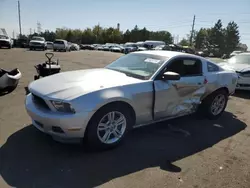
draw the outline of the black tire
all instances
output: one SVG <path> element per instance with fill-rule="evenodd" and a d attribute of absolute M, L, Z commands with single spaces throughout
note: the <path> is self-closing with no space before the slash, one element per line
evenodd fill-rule
<path fill-rule="evenodd" d="M 126 134 L 131 128 L 134 122 L 132 118 L 133 117 L 131 114 L 130 109 L 129 109 L 124 105 L 115 104 L 111 104 L 109 105 L 104 107 L 97 111 L 91 119 L 88 125 L 85 136 L 85 140 L 87 143 L 88 148 L 92 150 L 104 150 L 111 149 L 119 145 L 123 140 Z M 126 120 L 126 127 L 124 133 L 119 140 L 115 141 L 117 142 L 107 144 L 102 142 L 99 138 L 97 132 L 98 125 L 102 118 L 107 114 L 113 111 L 115 111 L 120 113 L 123 114 Z"/>
<path fill-rule="evenodd" d="M 8 49 L 11 49 L 11 45 L 10 46 L 9 44 Z"/>
<path fill-rule="evenodd" d="M 29 50 L 32 51 L 34 49 L 30 47 Z"/>
<path fill-rule="evenodd" d="M 209 119 L 218 119 L 223 113 L 227 105 L 228 99 L 228 94 L 226 90 L 222 89 L 214 92 L 205 98 L 202 102 L 201 106 L 199 108 L 200 114 L 206 115 L 205 116 Z M 218 96 L 224 97 L 225 101 L 224 106 L 220 109 L 222 109 L 220 113 L 216 114 L 216 115 L 212 113 L 212 108 L 211 108 L 214 101 L 216 97 L 220 97 Z"/>

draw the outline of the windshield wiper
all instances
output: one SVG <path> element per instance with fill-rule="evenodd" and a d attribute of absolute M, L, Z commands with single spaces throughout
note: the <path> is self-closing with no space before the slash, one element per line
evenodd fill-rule
<path fill-rule="evenodd" d="M 107 69 L 108 69 L 120 72 L 125 74 L 126 76 L 140 79 L 145 80 L 145 76 L 143 76 L 139 75 L 124 71 L 116 69 L 112 69 L 107 67 Z"/>

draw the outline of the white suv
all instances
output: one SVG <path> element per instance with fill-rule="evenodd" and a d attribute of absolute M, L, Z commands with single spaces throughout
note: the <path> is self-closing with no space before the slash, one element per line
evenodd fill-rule
<path fill-rule="evenodd" d="M 53 51 L 63 51 L 65 52 L 70 51 L 70 46 L 66 40 L 58 39 L 56 39 L 53 44 Z"/>

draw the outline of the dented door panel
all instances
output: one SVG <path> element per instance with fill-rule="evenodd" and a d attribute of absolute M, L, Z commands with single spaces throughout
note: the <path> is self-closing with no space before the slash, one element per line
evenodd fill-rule
<path fill-rule="evenodd" d="M 192 77 L 183 77 L 177 81 L 166 81 L 158 80 L 154 82 L 155 86 L 155 107 L 154 111 L 155 119 L 159 119 L 163 118 L 183 115 L 191 113 L 195 111 L 200 103 L 200 100 L 206 91 L 204 83 L 204 76 L 196 76 Z"/>

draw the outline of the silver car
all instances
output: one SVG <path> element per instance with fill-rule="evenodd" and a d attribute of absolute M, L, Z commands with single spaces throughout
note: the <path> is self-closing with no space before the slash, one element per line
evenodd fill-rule
<path fill-rule="evenodd" d="M 65 52 L 70 51 L 70 45 L 68 41 L 60 39 L 56 39 L 53 44 L 53 51 L 63 51 Z"/>
<path fill-rule="evenodd" d="M 218 118 L 223 112 L 227 104 L 228 96 L 235 91 L 237 79 L 237 74 L 233 71 L 225 70 L 213 63 L 201 57 L 184 53 L 167 51 L 141 51 L 122 56 L 104 68 L 91 69 L 66 72 L 57 74 L 34 81 L 28 86 L 31 93 L 27 95 L 25 105 L 34 126 L 41 131 L 51 135 L 55 139 L 63 142 L 78 141 L 86 138 L 87 143 L 92 147 L 103 149 L 113 147 L 120 143 L 131 128 L 149 124 L 194 113 L 198 110 L 211 119 Z"/>
<path fill-rule="evenodd" d="M 225 69 L 234 70 L 238 75 L 238 82 L 236 86 L 236 89 L 239 90 L 250 90 L 250 53 L 241 53 L 239 54 L 234 56 L 229 59 L 225 62 L 218 64 Z"/>

